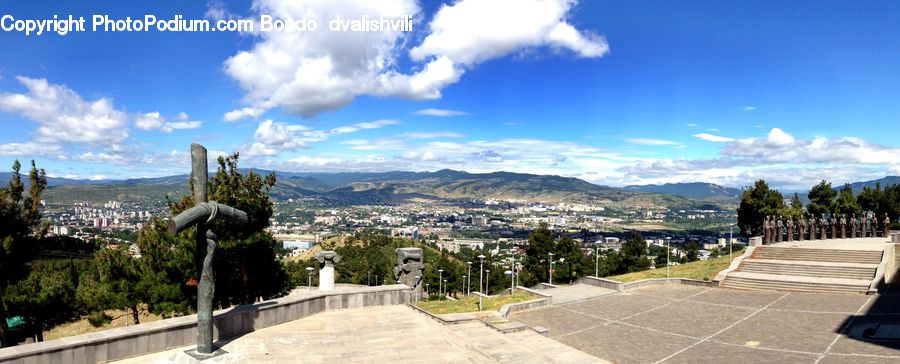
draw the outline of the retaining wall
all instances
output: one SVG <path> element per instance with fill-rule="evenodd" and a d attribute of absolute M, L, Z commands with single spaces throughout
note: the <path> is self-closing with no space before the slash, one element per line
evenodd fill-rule
<path fill-rule="evenodd" d="M 196 344 L 197 315 L 190 315 L 121 328 L 0 349 L 0 364 L 51 363 L 94 363 L 112 361 Z M 386 305 L 405 304 L 409 301 L 410 288 L 404 284 L 372 287 L 358 287 L 326 292 L 318 292 L 305 296 L 289 296 L 249 305 L 238 306 L 214 312 L 214 340 L 233 338 L 263 328 L 295 320 L 328 310 Z"/>

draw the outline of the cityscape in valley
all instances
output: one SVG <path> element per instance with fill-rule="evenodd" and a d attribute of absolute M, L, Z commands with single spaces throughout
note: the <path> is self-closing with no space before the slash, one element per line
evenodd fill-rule
<path fill-rule="evenodd" d="M 776 2 L 565 0 L 258 0 L 42 2 L 10 0 L 0 3 L 0 216 L 0 363 L 433 363 L 900 363 L 900 122 L 900 26 L 900 3 L 878 0 L 861 4 L 835 0 Z"/>

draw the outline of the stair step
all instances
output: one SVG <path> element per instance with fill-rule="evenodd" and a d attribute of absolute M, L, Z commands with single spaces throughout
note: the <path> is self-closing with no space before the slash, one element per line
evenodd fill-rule
<path fill-rule="evenodd" d="M 865 293 L 869 287 L 870 280 L 861 279 L 832 278 L 791 276 L 759 273 L 737 272 L 731 272 L 722 283 L 723 287 L 750 289 L 779 290 L 821 292 L 848 292 Z"/>
<path fill-rule="evenodd" d="M 743 261 L 738 269 L 741 272 L 761 273 L 783 275 L 838 278 L 861 279 L 871 280 L 874 276 L 877 269 L 877 265 L 838 263 L 804 262 L 799 264 L 797 261 L 781 260 L 763 260 L 749 259 Z"/>
<path fill-rule="evenodd" d="M 819 249 L 796 248 L 760 247 L 754 251 L 751 259 L 793 260 L 798 261 L 837 262 L 851 263 L 872 264 L 879 264 L 882 258 L 883 251 L 853 250 L 841 250 Z"/>

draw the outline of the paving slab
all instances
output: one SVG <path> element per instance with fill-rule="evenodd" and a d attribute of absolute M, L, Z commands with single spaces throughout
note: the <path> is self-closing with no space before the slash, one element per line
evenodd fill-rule
<path fill-rule="evenodd" d="M 742 345 L 750 344 L 763 348 L 789 350 L 818 353 L 825 351 L 843 327 L 847 314 L 842 314 L 764 310 L 738 323 L 733 327 L 713 337 L 713 341 Z"/>
<path fill-rule="evenodd" d="M 558 336 L 585 329 L 590 327 L 596 325 L 599 320 L 594 317 L 559 307 L 550 307 L 542 309 L 516 313 L 509 318 L 512 320 L 521 322 L 531 327 L 539 326 L 548 329 L 549 336 Z"/>
<path fill-rule="evenodd" d="M 600 325 L 574 335 L 567 335 L 556 339 L 561 342 L 597 357 L 617 363 L 652 363 L 668 356 L 678 351 L 697 340 L 667 333 L 655 332 L 616 323 L 611 323 L 606 325 Z"/>
<path fill-rule="evenodd" d="M 644 312 L 675 301 L 673 299 L 637 294 L 621 293 L 601 297 L 596 299 L 563 305 L 559 306 L 573 311 L 598 317 L 611 320 L 616 320 Z"/>
<path fill-rule="evenodd" d="M 846 294 L 803 293 L 791 293 L 771 306 L 770 309 L 800 311 L 835 312 L 850 314 L 854 314 L 864 306 L 873 296 Z"/>
<path fill-rule="evenodd" d="M 689 298 L 690 301 L 718 304 L 732 306 L 760 308 L 764 307 L 788 294 L 783 292 L 765 291 L 750 291 L 721 288 L 719 289 L 711 289 Z"/>
<path fill-rule="evenodd" d="M 665 363 L 705 364 L 706 363 L 714 364 L 725 363 L 770 363 L 789 364 L 793 363 L 802 364 L 812 364 L 818 359 L 818 355 L 814 354 L 799 353 L 779 351 L 761 350 L 753 348 L 710 342 L 706 341 L 690 348 L 666 360 Z"/>
<path fill-rule="evenodd" d="M 663 285 L 657 285 L 641 287 L 628 290 L 629 293 L 636 294 L 640 294 L 667 298 L 678 299 L 683 299 L 708 290 L 710 288 L 678 284 L 665 284 Z"/>
<path fill-rule="evenodd" d="M 623 321 L 623 322 L 647 328 L 699 338 L 712 335 L 752 313 L 755 309 L 743 307 L 727 307 L 697 303 L 698 304 L 674 304 L 666 306 L 658 310 L 637 315 Z M 701 319 L 697 320 L 699 315 Z"/>
<path fill-rule="evenodd" d="M 581 283 L 577 284 L 542 290 L 541 292 L 549 294 L 552 296 L 552 302 L 555 304 L 560 304 L 592 298 L 618 292 L 616 290 L 608 289 Z"/>

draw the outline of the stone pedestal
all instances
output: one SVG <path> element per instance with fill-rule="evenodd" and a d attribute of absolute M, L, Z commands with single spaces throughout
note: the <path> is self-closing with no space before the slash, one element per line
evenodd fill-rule
<path fill-rule="evenodd" d="M 752 237 L 750 238 L 749 239 L 749 246 L 755 247 L 756 246 L 763 246 L 762 237 Z"/>
<path fill-rule="evenodd" d="M 397 265 L 393 268 L 394 277 L 397 282 L 408 286 L 412 288 L 411 297 L 412 300 L 418 300 L 422 295 L 422 281 L 424 277 L 424 256 L 421 248 L 407 247 L 409 248 L 399 248 L 395 250 L 397 257 Z"/>
<path fill-rule="evenodd" d="M 319 281 L 319 291 L 329 291 L 334 290 L 335 284 L 334 286 L 335 276 L 334 263 L 339 262 L 340 257 L 335 251 L 321 251 L 315 257 L 320 264 Z"/>

